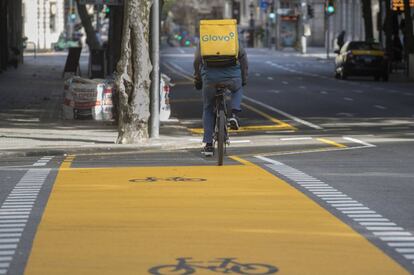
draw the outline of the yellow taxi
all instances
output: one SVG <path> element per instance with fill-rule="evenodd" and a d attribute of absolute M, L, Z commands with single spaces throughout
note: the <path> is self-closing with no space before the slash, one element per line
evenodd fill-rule
<path fill-rule="evenodd" d="M 382 80 L 387 82 L 389 78 L 388 69 L 388 59 L 384 51 L 379 43 L 360 41 L 349 41 L 341 49 L 334 52 L 337 54 L 335 61 L 335 77 L 338 78 L 345 79 L 349 76 L 373 76 L 376 81 Z"/>

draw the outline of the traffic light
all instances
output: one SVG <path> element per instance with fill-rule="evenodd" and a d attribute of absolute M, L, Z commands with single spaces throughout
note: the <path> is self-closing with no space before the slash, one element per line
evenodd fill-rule
<path fill-rule="evenodd" d="M 335 0 L 327 0 L 325 4 L 325 11 L 328 16 L 333 15 L 335 13 L 336 9 L 335 4 Z"/>
<path fill-rule="evenodd" d="M 110 16 L 110 7 L 108 6 L 106 6 L 104 10 L 105 16 L 105 18 L 109 18 Z"/>
<path fill-rule="evenodd" d="M 308 4 L 307 7 L 307 13 L 309 18 L 314 18 L 314 8 L 312 7 L 313 6 Z"/>

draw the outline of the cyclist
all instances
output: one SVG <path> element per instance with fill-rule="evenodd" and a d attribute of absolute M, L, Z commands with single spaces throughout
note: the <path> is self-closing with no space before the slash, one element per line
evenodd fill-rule
<path fill-rule="evenodd" d="M 230 128 L 234 130 L 239 130 L 239 121 L 237 115 L 241 110 L 241 104 L 243 93 L 243 86 L 247 85 L 248 69 L 248 64 L 247 55 L 242 45 L 239 40 L 239 50 L 237 63 L 228 66 L 210 67 L 204 64 L 201 54 L 199 43 L 195 52 L 194 67 L 194 85 L 197 90 L 202 90 L 203 98 L 203 126 L 204 130 L 203 143 L 205 143 L 202 153 L 205 156 L 212 156 L 214 152 L 213 141 L 213 136 L 215 120 L 214 107 L 215 103 L 216 85 L 219 84 L 226 84 L 227 88 L 231 91 L 231 115 L 229 119 Z"/>

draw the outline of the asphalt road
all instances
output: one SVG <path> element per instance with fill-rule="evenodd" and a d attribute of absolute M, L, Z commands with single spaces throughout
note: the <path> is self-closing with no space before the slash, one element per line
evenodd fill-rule
<path fill-rule="evenodd" d="M 245 92 L 242 131 L 231 134 L 231 141 L 224 167 L 215 167 L 215 160 L 202 158 L 199 150 L 68 156 L 44 156 L 21 158 L 1 158 L 0 166 L 0 274 L 171 274 L 165 270 L 201 274 L 213 274 L 220 271 L 233 274 L 303 274 L 401 274 L 414 273 L 414 176 L 413 168 L 414 104 L 414 85 L 391 78 L 389 84 L 365 78 L 342 81 L 333 79 L 333 62 L 313 57 L 302 57 L 292 53 L 271 53 L 260 50 L 250 50 L 250 80 Z M 201 124 L 201 94 L 192 88 L 192 49 L 163 49 L 162 70 L 173 78 L 176 84 L 171 93 L 172 113 L 188 131 L 188 139 L 199 140 Z"/>

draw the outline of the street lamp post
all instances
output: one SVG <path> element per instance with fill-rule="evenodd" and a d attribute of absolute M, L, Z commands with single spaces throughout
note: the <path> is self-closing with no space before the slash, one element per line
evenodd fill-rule
<path fill-rule="evenodd" d="M 251 3 L 250 1 L 249 9 L 250 7 L 250 18 L 249 27 L 250 27 L 249 31 L 250 35 L 249 34 L 250 42 L 250 46 L 253 47 L 254 47 L 254 30 L 255 26 L 254 11 L 255 6 L 252 1 Z"/>
<path fill-rule="evenodd" d="M 305 34 L 305 30 L 307 22 L 307 1 L 305 0 L 301 0 L 301 52 L 302 54 L 306 54 L 307 50 L 307 39 Z"/>
<path fill-rule="evenodd" d="M 153 69 L 152 73 L 151 98 L 151 110 L 150 125 L 151 123 L 150 132 L 150 138 L 159 138 L 160 114 L 160 104 L 159 100 L 160 92 L 159 94 L 160 88 L 159 59 L 159 48 L 160 50 L 159 42 L 160 18 L 159 13 L 160 11 L 159 0 L 154 0 L 152 8 L 152 54 L 151 52 Z"/>

